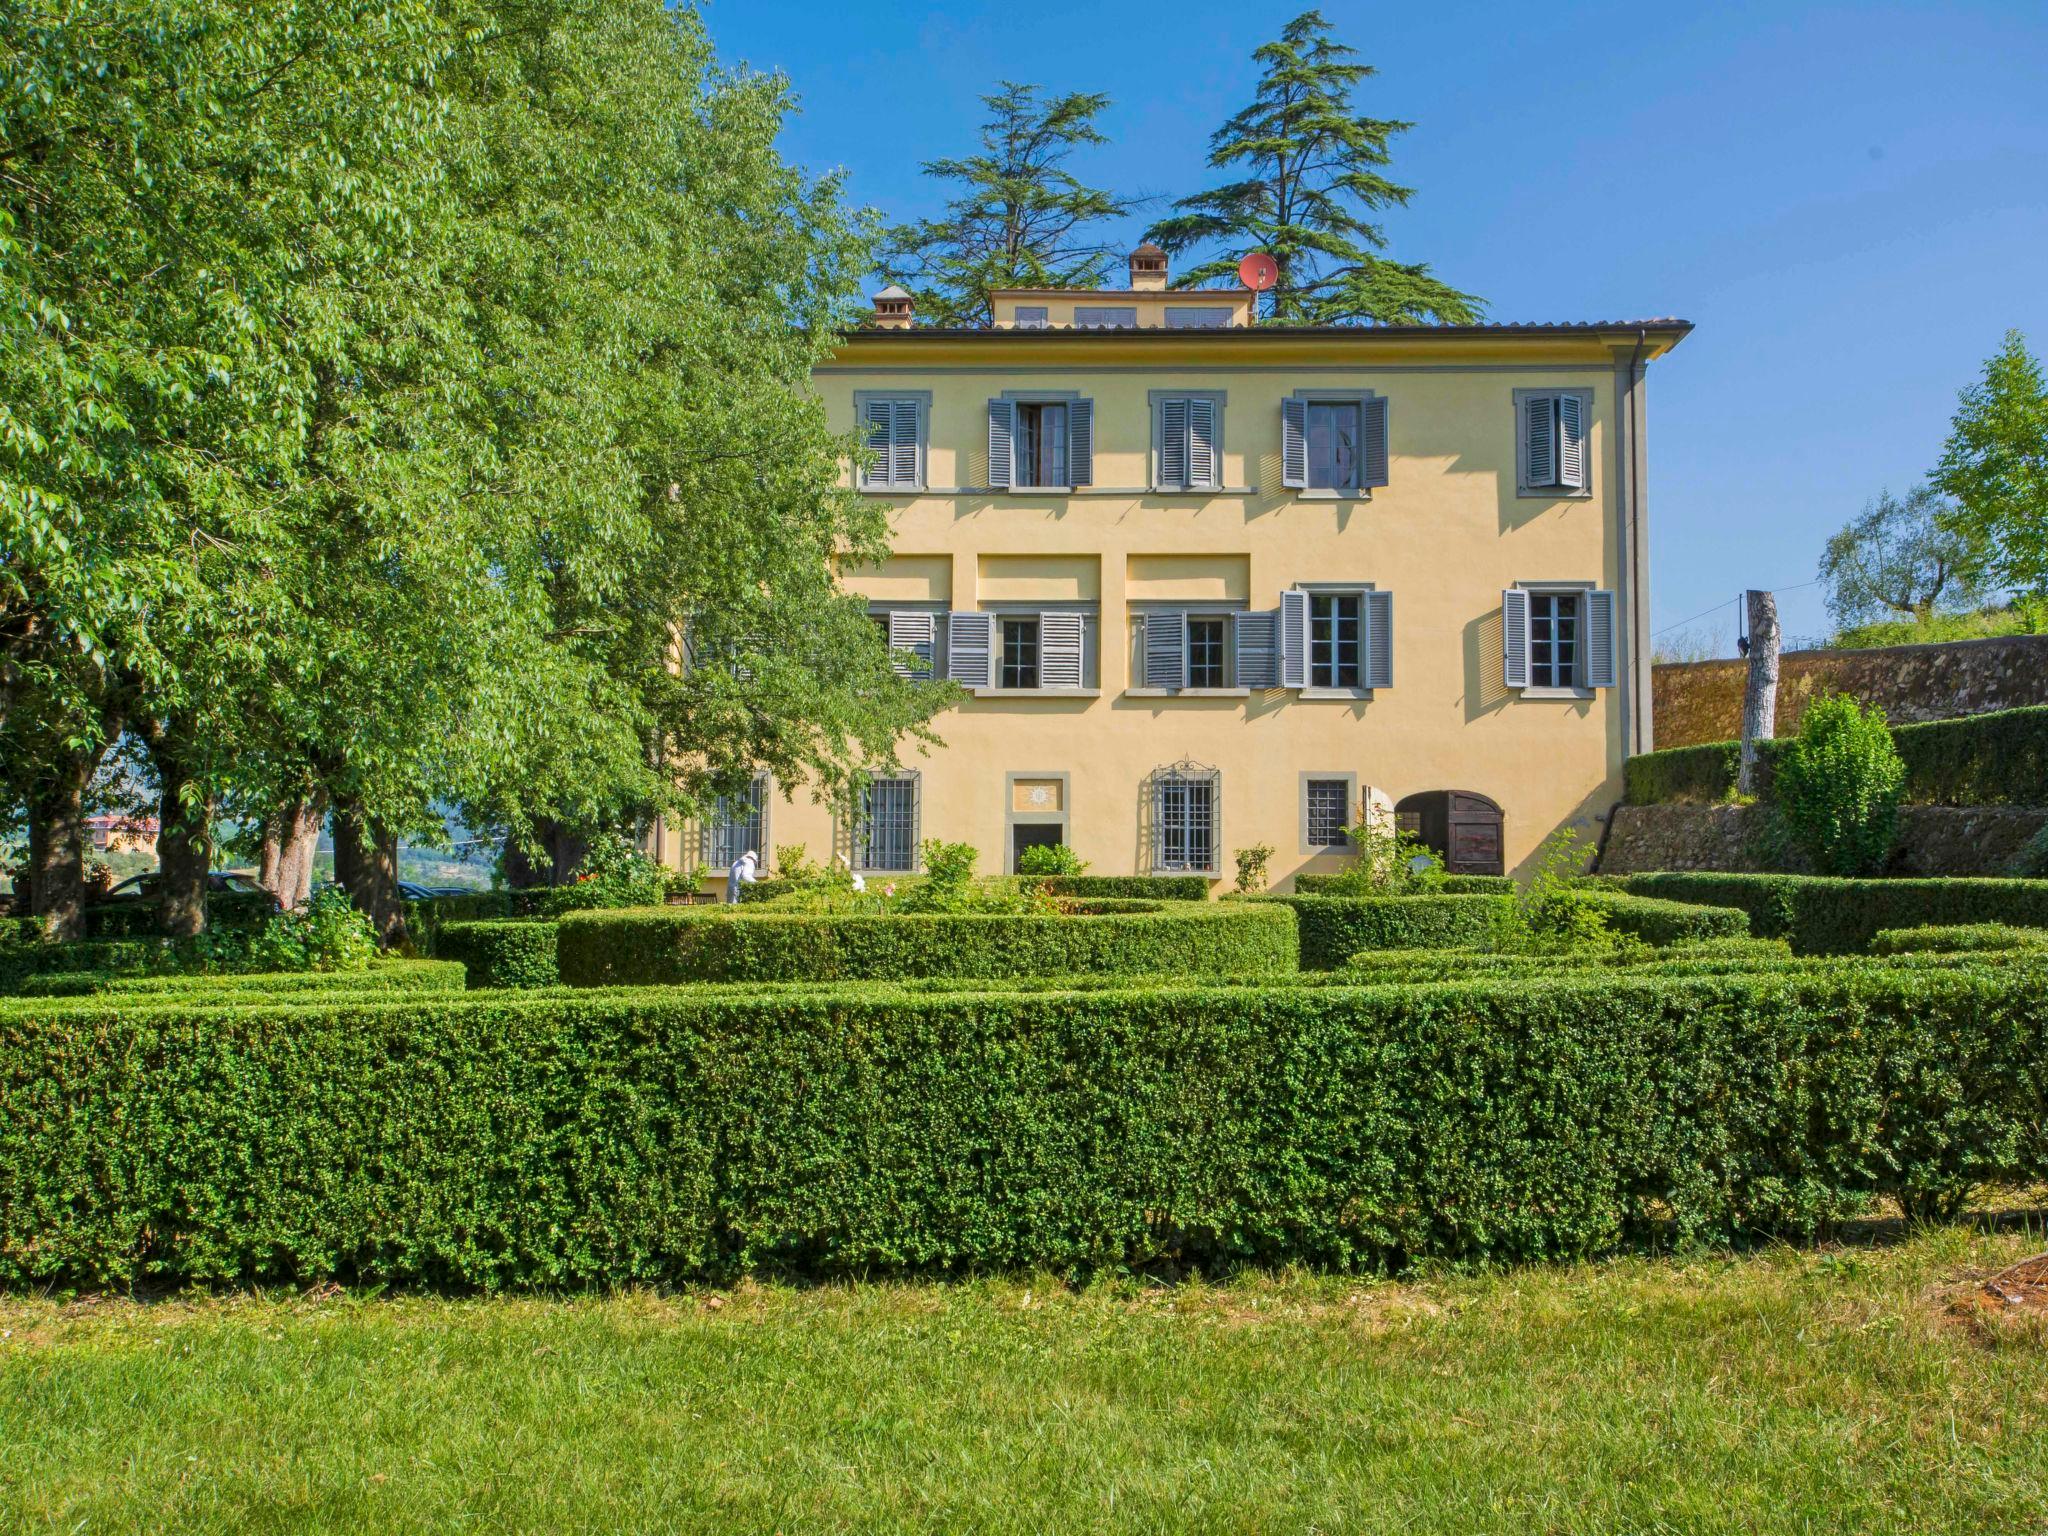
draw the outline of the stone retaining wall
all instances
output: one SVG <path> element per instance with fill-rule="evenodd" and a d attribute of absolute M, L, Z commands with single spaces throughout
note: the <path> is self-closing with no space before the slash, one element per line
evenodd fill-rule
<path fill-rule="evenodd" d="M 1626 874 L 1665 871 L 1768 872 L 1804 873 L 1809 870 L 1796 852 L 1772 850 L 1767 808 L 1663 804 L 1614 808 L 1597 866 L 1601 873 Z M 2048 807 L 1955 807 L 1919 806 L 1902 809 L 1899 845 L 1885 874 L 1908 876 L 2006 875 L 2020 850 L 2048 821 Z"/>
<path fill-rule="evenodd" d="M 1986 639 L 1866 650 L 1787 651 L 1782 657 L 1775 735 L 1796 735 L 1806 702 L 1823 692 L 1845 692 L 1884 709 L 1892 724 L 1905 724 L 2048 703 L 2048 636 L 2009 636 Z M 1739 738 L 1747 663 L 1739 659 L 1660 664 L 1653 668 L 1654 739 L 1659 749 Z"/>

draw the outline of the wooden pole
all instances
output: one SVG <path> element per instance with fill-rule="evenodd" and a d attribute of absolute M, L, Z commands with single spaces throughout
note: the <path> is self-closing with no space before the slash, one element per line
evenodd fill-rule
<path fill-rule="evenodd" d="M 1780 635 L 1774 593 L 1751 589 L 1746 594 L 1749 640 L 1747 676 L 1743 709 L 1738 791 L 1751 796 L 1757 792 L 1757 742 L 1774 737 L 1776 696 L 1779 678 Z"/>

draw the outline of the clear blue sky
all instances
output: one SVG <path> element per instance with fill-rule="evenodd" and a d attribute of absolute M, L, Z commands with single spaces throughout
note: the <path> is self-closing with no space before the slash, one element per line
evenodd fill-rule
<path fill-rule="evenodd" d="M 1825 630 L 1814 570 L 1824 540 L 1880 488 L 1906 489 L 1936 460 L 1958 392 L 2012 326 L 2048 352 L 2048 0 L 1877 5 L 1735 4 L 1368 5 L 1335 0 L 1322 10 L 1381 73 L 1363 89 L 1362 110 L 1417 123 L 1396 145 L 1394 174 L 1418 195 L 1386 218 L 1395 257 L 1425 260 L 1505 321 L 1683 315 L 1699 329 L 1651 374 L 1654 626 L 1673 629 L 1720 602 L 1691 632 L 1732 644 L 1732 596 L 1745 585 L 1778 587 L 1789 634 Z M 928 7 L 845 0 L 713 0 L 703 12 L 725 60 L 785 72 L 804 101 L 784 148 L 800 164 L 847 168 L 851 195 L 896 219 L 935 211 L 920 161 L 970 150 L 982 93 L 1001 77 L 1110 94 L 1109 145 L 1075 167 L 1097 185 L 1170 197 L 1204 186 L 1207 135 L 1249 97 L 1251 52 L 1300 7 L 1243 0 L 1182 0 L 1157 6 L 968 0 Z"/>

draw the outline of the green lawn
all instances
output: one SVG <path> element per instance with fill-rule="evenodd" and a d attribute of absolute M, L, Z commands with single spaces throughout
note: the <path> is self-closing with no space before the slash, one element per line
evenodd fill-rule
<path fill-rule="evenodd" d="M 1045 1280 L 788 1290 L 576 1300 L 244 1296 L 152 1304 L 0 1298 L 0 1530 L 11 1532 L 813 1531 L 1622 1532 L 2041 1532 L 2048 1529 L 2048 1327 L 2037 1317 L 1965 1325 L 1948 1308 L 1972 1279 L 2042 1247 L 2041 1233 L 1950 1231 L 1883 1246 L 1679 1262 L 1635 1261 L 1401 1286 L 1286 1277 L 1214 1286 L 1097 1285 L 1077 1295 Z"/>

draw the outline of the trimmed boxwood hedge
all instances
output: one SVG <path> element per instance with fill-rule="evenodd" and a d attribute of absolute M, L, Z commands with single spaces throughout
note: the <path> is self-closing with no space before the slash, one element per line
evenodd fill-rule
<path fill-rule="evenodd" d="M 513 921 L 448 922 L 439 929 L 435 943 L 437 957 L 462 963 L 469 988 L 536 988 L 556 985 L 560 979 L 557 968 L 557 922 L 547 921 Z"/>
<path fill-rule="evenodd" d="M 1279 904 L 1293 909 L 1299 924 L 1301 969 L 1328 970 L 1343 965 L 1351 955 L 1363 950 L 1479 946 L 1490 942 L 1513 908 L 1512 897 L 1491 895 L 1427 895 L 1372 897 L 1310 896 L 1261 897 L 1241 905 Z"/>
<path fill-rule="evenodd" d="M 1773 977 L 1520 979 L 1423 987 L 1227 987 L 909 997 L 885 985 L 779 998 L 666 989 L 569 994 L 478 994 L 332 1006 L 78 1012 L 0 1017 L 0 1285 L 107 1287 L 321 1281 L 546 1288 L 674 1281 L 755 1271 L 822 1276 L 1246 1263 L 1394 1272 L 1422 1262 L 1532 1262 L 1821 1229 L 1886 1195 L 1920 1216 L 1954 1211 L 1974 1182 L 2048 1178 L 2048 966 L 1911 968 L 1864 961 Z"/>
<path fill-rule="evenodd" d="M 2012 926 L 1996 922 L 1958 925 L 1931 925 L 1909 928 L 1879 930 L 1870 940 L 1869 953 L 1880 956 L 1927 953 L 1967 953 L 2048 947 L 2048 929 Z"/>
<path fill-rule="evenodd" d="M 1093 876 L 1085 875 L 1023 877 L 1024 883 L 1037 885 L 1055 895 L 1078 898 L 1125 898 L 1158 901 L 1207 901 L 1213 881 L 1203 876 Z"/>
<path fill-rule="evenodd" d="M 1785 937 L 1799 953 L 1854 953 L 1864 951 L 1878 930 L 1941 924 L 2004 922 L 2025 926 L 2048 927 L 2048 881 L 1980 878 L 1916 879 L 1851 879 L 1817 876 L 1672 872 L 1622 876 L 1622 884 L 1629 893 L 1713 906 L 1738 907 L 1748 914 L 1752 932 L 1763 937 Z"/>
<path fill-rule="evenodd" d="M 1952 719 L 1896 726 L 1891 734 L 1906 768 L 1905 799 L 1910 804 L 1961 805 L 2039 805 L 2048 802 L 2048 706 L 2032 706 Z M 1682 801 L 1713 803 L 1725 798 L 1735 785 L 1740 743 L 1722 741 L 1643 754 L 1628 760 L 1624 768 L 1626 800 L 1637 805 Z M 1759 791 L 1767 797 L 1777 759 L 1789 745 L 1789 738 L 1760 742 Z"/>
<path fill-rule="evenodd" d="M 1612 931 L 1629 935 L 1657 947 L 1690 941 L 1747 937 L 1750 926 L 1747 913 L 1739 909 L 1664 899 L 1593 887 L 1580 892 L 1581 900 L 1601 913 Z"/>
<path fill-rule="evenodd" d="M 935 976 L 990 977 L 1155 971 L 1191 976 L 1288 972 L 1296 967 L 1296 937 L 1293 916 L 1280 908 L 1247 903 L 1197 904 L 1175 902 L 1147 912 L 1059 916 L 975 913 L 829 914 L 714 908 L 646 908 L 569 914 L 560 923 L 558 962 L 562 981 L 579 986 L 725 981 L 832 980 Z"/>
<path fill-rule="evenodd" d="M 29 977 L 57 971 L 90 971 L 111 974 L 131 974 L 145 971 L 163 959 L 165 944 L 159 940 L 88 940 L 69 943 L 28 942 L 0 946 L 0 995 L 16 989 Z"/>
<path fill-rule="evenodd" d="M 1475 895 L 1479 894 L 1512 895 L 1517 887 L 1512 877 L 1485 875 L 1445 875 L 1428 889 L 1426 894 L 1443 895 Z M 1345 887 L 1352 877 L 1347 874 L 1300 874 L 1294 878 L 1293 895 L 1318 895 L 1345 894 Z"/>
<path fill-rule="evenodd" d="M 107 996 L 123 999 L 189 999 L 202 1005 L 216 1001 L 282 998 L 315 993 L 367 994 L 388 991 L 449 991 L 463 988 L 463 967 L 439 960 L 379 960 L 364 970 L 320 972 L 177 973 L 134 975 L 89 971 L 56 971 L 25 978 L 18 989 L 20 998 Z"/>

